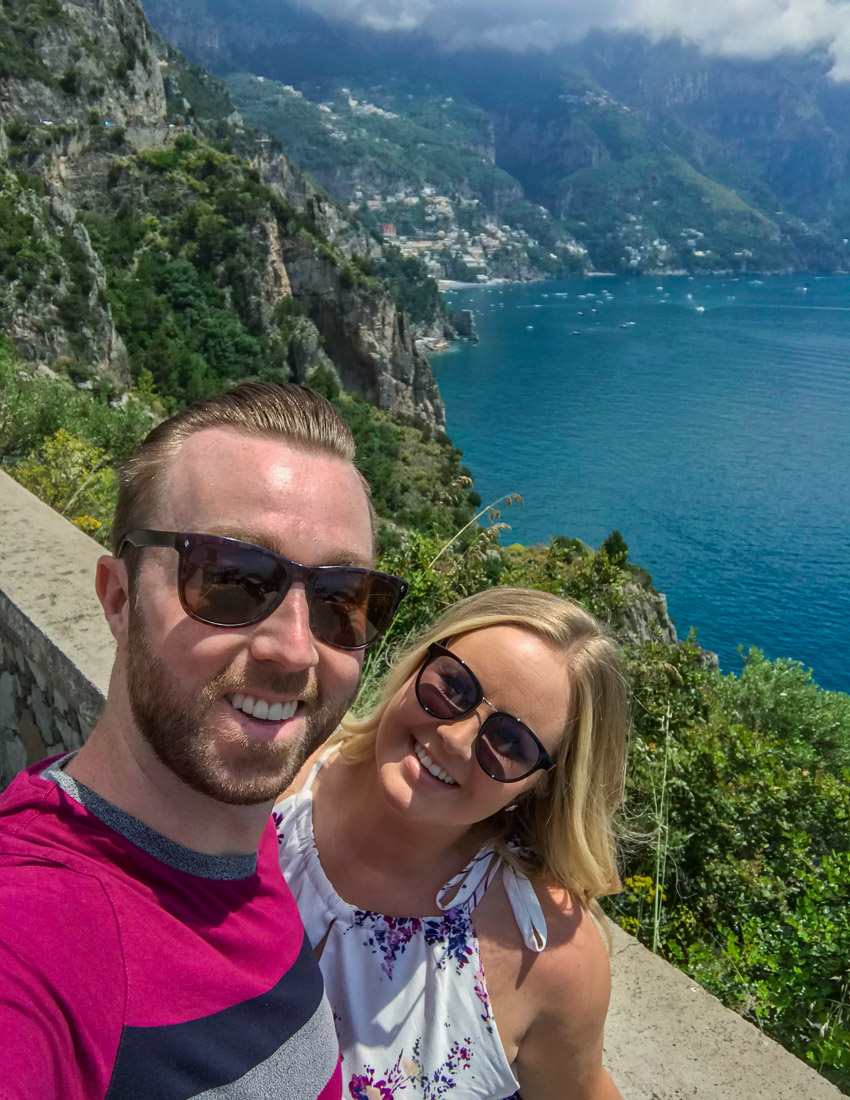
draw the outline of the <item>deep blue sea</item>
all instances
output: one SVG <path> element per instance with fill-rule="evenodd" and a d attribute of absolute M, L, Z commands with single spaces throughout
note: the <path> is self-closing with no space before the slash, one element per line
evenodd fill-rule
<path fill-rule="evenodd" d="M 460 289 L 448 293 L 451 307 L 474 309 L 481 343 L 460 346 L 431 360 L 446 404 L 447 431 L 462 450 L 484 503 L 516 491 L 526 506 L 502 511 L 511 528 L 502 541 L 544 542 L 557 533 L 597 545 L 616 527 L 628 541 L 631 560 L 647 568 L 665 595 L 680 638 L 694 625 L 700 645 L 717 652 L 724 671 L 740 670 L 739 646 L 759 646 L 770 657 L 792 657 L 804 663 L 823 687 L 850 691 L 850 277 L 797 276 L 752 278 L 608 278 Z"/>

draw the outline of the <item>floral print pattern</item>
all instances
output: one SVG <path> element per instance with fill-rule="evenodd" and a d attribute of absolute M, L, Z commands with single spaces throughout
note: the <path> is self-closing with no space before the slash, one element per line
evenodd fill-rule
<path fill-rule="evenodd" d="M 391 981 L 393 974 L 393 967 L 398 958 L 415 937 L 422 935 L 429 946 L 443 946 L 443 951 L 436 964 L 438 970 L 445 969 L 449 962 L 454 961 L 456 973 L 471 960 L 473 950 L 469 942 L 474 934 L 469 915 L 464 909 L 454 907 L 438 918 L 392 917 L 357 909 L 353 910 L 353 922 L 346 932 L 356 929 L 367 930 L 367 937 L 363 942 L 363 946 L 382 956 L 381 969 Z"/>
<path fill-rule="evenodd" d="M 462 1043 L 457 1041 L 452 1044 L 445 1062 L 430 1074 L 424 1071 L 420 1063 L 420 1039 L 415 1040 L 410 1060 L 401 1053 L 394 1066 L 377 1079 L 376 1071 L 370 1066 L 364 1067 L 364 1073 L 356 1074 L 351 1077 L 348 1087 L 351 1100 L 393 1100 L 399 1094 L 405 1092 L 408 1082 L 416 1087 L 416 1095 L 426 1100 L 438 1100 L 458 1086 L 456 1075 L 469 1067 L 472 1059 L 470 1038 L 466 1038 Z"/>
<path fill-rule="evenodd" d="M 452 1095 L 467 1100 L 519 1100 L 516 1079 L 501 1044 L 490 1004 L 473 918 L 475 908 L 503 865 L 486 848 L 436 896 L 439 916 L 395 917 L 353 907 L 338 896 L 324 874 L 315 846 L 309 791 L 303 790 L 275 808 L 274 817 L 281 843 L 279 860 L 298 903 L 309 938 L 315 943 L 325 941 L 320 963 L 338 1031 L 343 1058 L 343 1094 L 346 1100 L 448 1100 Z"/>

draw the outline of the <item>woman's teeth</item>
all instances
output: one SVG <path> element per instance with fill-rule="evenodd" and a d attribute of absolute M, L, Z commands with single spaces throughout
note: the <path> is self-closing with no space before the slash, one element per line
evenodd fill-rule
<path fill-rule="evenodd" d="M 231 705 L 236 709 L 242 711 L 248 715 L 258 719 L 274 722 L 282 721 L 293 717 L 297 709 L 298 701 L 294 700 L 283 703 L 278 702 L 270 705 L 267 701 L 238 693 L 226 696 Z"/>
<path fill-rule="evenodd" d="M 444 771 L 437 765 L 433 761 L 419 744 L 420 743 L 414 741 L 413 748 L 415 754 L 426 770 L 432 775 L 448 785 L 457 785 L 457 783 Z"/>

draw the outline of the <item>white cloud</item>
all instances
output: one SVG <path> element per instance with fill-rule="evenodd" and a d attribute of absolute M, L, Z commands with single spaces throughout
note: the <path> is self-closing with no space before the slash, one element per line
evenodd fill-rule
<path fill-rule="evenodd" d="M 765 59 L 786 52 L 803 52 L 817 46 L 826 48 L 833 62 L 832 75 L 839 80 L 850 80 L 850 0 L 637 0 L 300 0 L 327 18 L 339 18 L 379 30 L 424 30 L 450 49 L 479 44 L 517 50 L 546 48 L 579 39 L 590 30 L 637 32 L 656 40 L 673 37 L 695 45 L 708 54 Z"/>

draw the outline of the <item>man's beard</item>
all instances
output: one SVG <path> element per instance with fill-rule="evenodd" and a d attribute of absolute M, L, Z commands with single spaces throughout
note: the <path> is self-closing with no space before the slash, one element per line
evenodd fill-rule
<path fill-rule="evenodd" d="M 161 762 L 192 789 L 226 804 L 251 805 L 271 801 L 291 783 L 308 757 L 334 731 L 355 696 L 356 688 L 345 698 L 324 700 L 310 673 L 261 672 L 259 665 L 251 681 L 252 689 L 265 689 L 269 694 L 297 696 L 311 707 L 304 732 L 283 742 L 257 740 L 246 735 L 237 724 L 234 711 L 233 731 L 210 730 L 210 710 L 222 701 L 225 693 L 245 692 L 244 676 L 229 667 L 188 695 L 171 676 L 168 668 L 154 651 L 137 605 L 131 600 L 127 656 L 127 678 L 130 707 L 138 729 Z"/>

